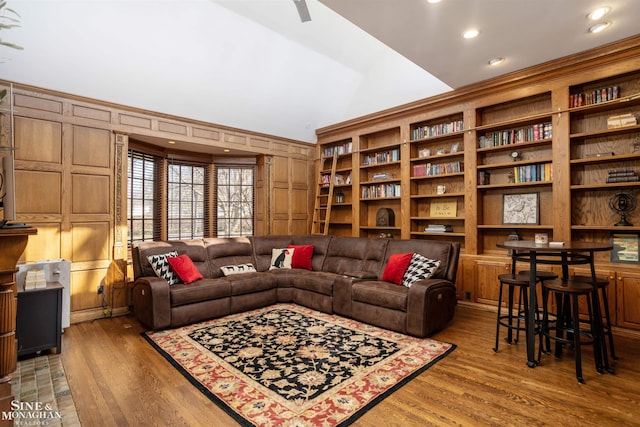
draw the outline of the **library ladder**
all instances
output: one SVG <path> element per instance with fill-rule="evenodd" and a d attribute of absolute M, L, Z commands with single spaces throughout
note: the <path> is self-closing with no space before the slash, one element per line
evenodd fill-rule
<path fill-rule="evenodd" d="M 329 230 L 329 224 L 335 181 L 338 153 L 333 153 L 332 165 L 330 174 L 326 173 L 323 168 L 328 157 L 322 157 L 320 165 L 320 173 L 314 209 L 312 228 L 312 234 L 319 235 L 327 235 Z M 328 183 L 325 181 L 327 176 L 330 178 Z"/>

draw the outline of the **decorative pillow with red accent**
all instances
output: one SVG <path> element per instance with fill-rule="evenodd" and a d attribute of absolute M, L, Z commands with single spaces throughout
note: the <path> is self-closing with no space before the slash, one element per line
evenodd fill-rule
<path fill-rule="evenodd" d="M 172 269 L 181 280 L 186 284 L 192 283 L 193 282 L 204 278 L 192 261 L 186 254 L 175 257 L 167 258 L 167 260 Z"/>
<path fill-rule="evenodd" d="M 292 269 L 292 262 L 293 254 L 297 251 L 293 248 L 273 248 L 272 251 L 272 255 L 270 267 L 270 270 L 277 269 Z"/>
<path fill-rule="evenodd" d="M 411 287 L 413 283 L 419 280 L 431 278 L 430 277 L 435 273 L 436 269 L 440 266 L 441 262 L 440 260 L 433 260 L 425 257 L 415 252 L 412 256 L 411 261 L 403 277 L 402 284 L 403 286 Z"/>
<path fill-rule="evenodd" d="M 413 253 L 400 253 L 398 254 L 393 254 L 390 256 L 383 272 L 382 280 L 394 283 L 400 285 L 402 284 L 403 277 L 411 261 Z"/>
<path fill-rule="evenodd" d="M 288 248 L 294 248 L 295 250 L 292 259 L 292 268 L 299 268 L 303 269 L 312 270 L 312 258 L 314 249 L 314 245 L 288 245 Z"/>
<path fill-rule="evenodd" d="M 179 277 L 172 269 L 169 264 L 168 259 L 173 257 L 177 257 L 178 253 L 176 251 L 172 251 L 166 254 L 150 255 L 147 257 L 150 264 L 157 276 L 166 280 L 170 286 L 181 282 Z"/>

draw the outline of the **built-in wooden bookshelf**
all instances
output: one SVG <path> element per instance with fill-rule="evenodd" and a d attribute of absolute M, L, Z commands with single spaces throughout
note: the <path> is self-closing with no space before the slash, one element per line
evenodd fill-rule
<path fill-rule="evenodd" d="M 322 149 L 322 155 L 320 161 L 320 178 L 318 194 L 325 194 L 328 199 L 332 165 L 333 156 L 338 155 L 335 174 L 333 178 L 334 187 L 333 191 L 329 219 L 325 222 L 326 209 L 320 209 L 322 225 L 318 231 L 324 232 L 324 227 L 329 227 L 328 234 L 351 236 L 353 219 L 352 204 L 354 199 L 352 187 L 353 149 L 353 144 L 351 140 L 347 139 L 324 145 Z M 320 201 L 326 207 L 329 200 L 321 197 Z"/>
<path fill-rule="evenodd" d="M 637 120 L 640 115 L 640 71 L 572 86 L 570 91 L 572 101 L 581 94 L 590 94 L 585 102 L 577 104 L 570 102 L 570 135 L 571 199 L 572 211 L 571 220 L 572 238 L 577 239 L 589 238 L 608 242 L 612 233 L 640 233 L 640 211 L 637 209 L 627 214 L 627 221 L 634 225 L 621 227 L 615 225 L 620 219 L 609 206 L 616 194 L 623 193 L 630 194 L 634 197 L 640 197 L 640 183 L 638 176 L 640 172 L 640 126 L 633 122 L 620 126 L 610 120 L 614 117 L 630 116 Z"/>
<path fill-rule="evenodd" d="M 465 214 L 464 191 L 464 127 L 463 112 L 411 124 L 410 159 L 410 238 L 454 239 L 464 245 Z"/>
<path fill-rule="evenodd" d="M 636 201 L 640 196 L 640 108 L 640 35 L 617 44 L 581 54 L 536 68 L 490 80 L 435 97 L 318 130 L 319 150 L 345 139 L 353 141 L 351 200 L 353 225 L 346 224 L 343 231 L 354 236 L 450 240 L 460 242 L 463 248 L 458 279 L 459 298 L 486 304 L 496 304 L 497 275 L 511 269 L 508 253 L 495 245 L 517 235 L 522 239 L 533 240 L 536 233 L 546 233 L 551 241 L 583 240 L 610 243 L 616 234 L 640 237 L 640 206 L 625 215 L 631 226 L 615 225 L 621 218 L 610 206 L 610 199 L 618 193 L 628 194 Z M 610 278 L 609 299 L 617 326 L 640 329 L 640 261 L 637 257 L 622 262 L 609 252 L 596 254 L 598 274 Z M 537 211 L 536 219 L 514 223 L 513 200 L 531 202 Z M 376 227 L 376 212 L 381 208 L 391 208 L 395 215 L 394 227 Z"/>
<path fill-rule="evenodd" d="M 533 239 L 535 233 L 553 231 L 552 178 L 553 174 L 552 155 L 553 128 L 551 116 L 551 92 L 544 92 L 530 96 L 483 107 L 476 110 L 476 127 L 472 132 L 476 146 L 477 194 L 477 245 L 479 253 L 500 253 L 495 244 L 506 240 L 515 232 L 523 239 Z M 516 195 L 534 195 L 538 198 L 536 220 L 527 219 L 521 224 L 512 224 L 504 221 L 503 207 L 508 199 Z"/>
<path fill-rule="evenodd" d="M 399 221 L 401 217 L 400 202 L 402 194 L 400 129 L 395 127 L 360 136 L 359 153 L 359 188 L 360 206 L 359 237 L 376 237 L 382 235 L 400 237 L 401 228 L 395 219 Z M 389 224 L 381 225 L 377 224 L 377 216 L 381 208 L 392 209 L 394 221 Z"/>

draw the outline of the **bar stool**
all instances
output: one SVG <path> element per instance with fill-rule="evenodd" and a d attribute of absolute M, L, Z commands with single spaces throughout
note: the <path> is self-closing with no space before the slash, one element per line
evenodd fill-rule
<path fill-rule="evenodd" d="M 496 330 L 496 339 L 494 352 L 498 352 L 500 328 L 502 326 L 507 328 L 508 332 L 506 341 L 510 344 L 513 342 L 518 342 L 520 330 L 525 331 L 529 314 L 528 291 L 530 283 L 528 275 L 514 274 L 502 274 L 497 277 L 500 284 L 497 315 Z M 503 290 L 506 285 L 508 287 L 507 310 L 507 314 L 503 315 L 501 311 L 503 295 Z M 514 316 L 513 310 L 514 296 L 514 292 L 517 287 L 518 291 L 518 301 L 517 312 Z M 516 339 L 513 341 L 513 334 L 514 329 L 516 332 Z M 536 328 L 535 334 L 539 334 L 541 328 Z M 536 319 L 538 318 L 536 309 Z M 524 325 L 519 324 L 523 321 Z"/>
<path fill-rule="evenodd" d="M 542 283 L 547 280 L 554 280 L 558 278 L 558 274 L 551 271 L 540 270 L 536 270 L 536 280 Z M 550 350 L 551 345 L 550 341 L 547 337 L 545 340 L 545 347 L 540 350 L 546 354 L 551 352 L 551 348 Z M 520 274 L 528 276 L 530 275 L 530 270 L 522 270 L 517 273 Z M 555 322 L 555 319 L 552 320 Z"/>
<path fill-rule="evenodd" d="M 596 369 L 601 372 L 599 339 L 594 322 L 592 307 L 592 297 L 593 288 L 590 283 L 569 280 L 569 281 L 554 280 L 542 282 L 543 295 L 543 309 L 542 334 L 547 338 L 556 342 L 555 358 L 559 358 L 562 352 L 563 345 L 570 344 L 574 345 L 575 355 L 576 376 L 579 383 L 583 383 L 581 345 L 586 344 L 593 344 Z M 586 298 L 588 310 L 588 318 L 589 330 L 580 329 L 579 306 L 579 297 Z M 556 315 L 556 321 L 554 325 L 549 325 L 549 318 L 548 301 L 550 292 L 555 293 L 557 310 Z M 551 334 L 555 329 L 555 335 Z"/>
<path fill-rule="evenodd" d="M 611 326 L 607 293 L 607 288 L 610 281 L 605 277 L 596 277 L 595 286 L 600 291 L 602 299 L 602 304 L 604 307 L 604 322 L 602 325 L 603 334 L 608 338 L 609 344 L 609 349 L 612 359 L 617 360 L 618 358 L 615 353 L 613 335 Z M 592 277 L 588 276 L 572 276 L 572 280 L 585 283 L 593 283 Z"/>

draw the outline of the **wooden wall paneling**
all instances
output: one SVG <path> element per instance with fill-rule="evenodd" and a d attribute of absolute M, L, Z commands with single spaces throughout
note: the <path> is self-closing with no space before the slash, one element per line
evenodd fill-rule
<path fill-rule="evenodd" d="M 14 120 L 15 142 L 16 149 L 15 156 L 15 160 L 21 160 L 55 164 L 60 164 L 62 156 L 62 124 L 58 122 L 16 116 Z"/>
<path fill-rule="evenodd" d="M 34 215 L 62 215 L 62 174 L 57 171 L 40 171 L 15 169 L 15 176 L 16 200 L 16 211 L 20 213 L 20 218 L 22 214 L 31 215 L 35 219 Z"/>
<path fill-rule="evenodd" d="M 60 221 L 49 223 L 40 221 L 37 225 L 37 234 L 30 237 L 29 242 L 20 261 L 27 261 L 44 260 L 57 259 L 61 258 L 60 227 Z"/>
<path fill-rule="evenodd" d="M 72 179 L 72 207 L 71 214 L 109 214 L 111 205 L 111 181 L 110 176 L 104 176 L 84 174 L 73 174 Z"/>
<path fill-rule="evenodd" d="M 73 126 L 73 144 L 72 151 L 73 155 L 72 164 L 78 166 L 89 166 L 107 168 L 111 168 L 111 148 L 112 144 L 111 137 L 111 132 L 105 129 L 99 129 L 82 126 Z"/>
<path fill-rule="evenodd" d="M 104 316 L 102 309 L 102 302 L 103 296 L 97 294 L 97 285 L 102 282 L 105 276 L 105 269 L 101 268 L 92 270 L 88 269 L 76 270 L 72 268 L 71 275 L 70 296 L 71 318 L 71 324 L 91 318 L 99 318 Z"/>
<path fill-rule="evenodd" d="M 254 211 L 254 235 L 268 235 L 269 231 L 268 220 L 269 216 L 268 209 L 269 204 L 270 172 L 271 157 L 269 156 L 261 155 L 257 157 L 255 178 L 254 179 L 255 190 Z"/>

